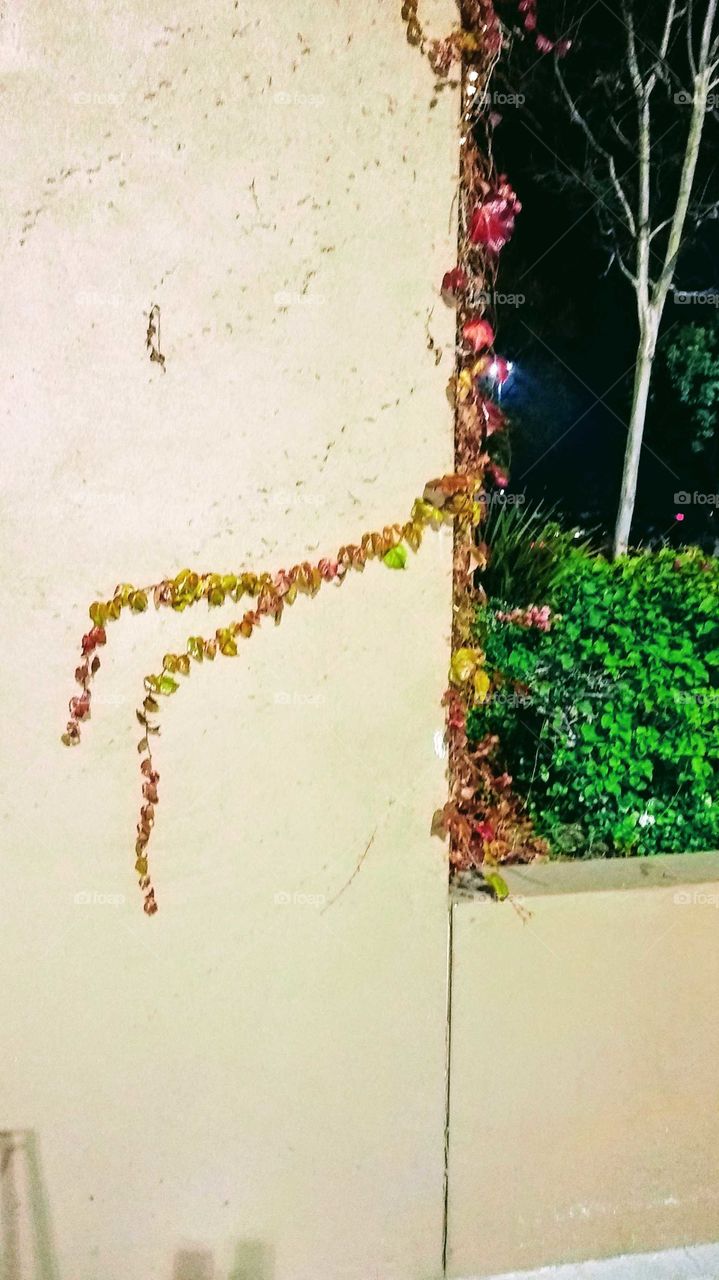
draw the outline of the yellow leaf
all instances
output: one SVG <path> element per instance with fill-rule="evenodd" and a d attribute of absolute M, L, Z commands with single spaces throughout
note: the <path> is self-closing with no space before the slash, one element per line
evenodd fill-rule
<path fill-rule="evenodd" d="M 474 675 L 474 690 L 477 701 L 481 703 L 485 702 L 490 688 L 490 679 L 485 669 L 478 669 Z"/>
<path fill-rule="evenodd" d="M 461 402 L 471 394 L 473 387 L 473 382 L 471 372 L 466 368 L 461 370 L 457 379 L 458 397 Z"/>
<path fill-rule="evenodd" d="M 101 602 L 95 602 L 90 606 L 89 613 L 91 621 L 97 626 L 102 627 L 107 619 L 108 615 L 107 605 Z"/>
<path fill-rule="evenodd" d="M 469 648 L 459 648 L 452 656 L 450 667 L 450 679 L 454 684 L 459 685 L 466 683 L 472 678 L 477 667 L 480 656 L 477 650 Z"/>
<path fill-rule="evenodd" d="M 129 598 L 130 609 L 135 612 L 141 612 L 146 610 L 148 605 L 148 601 L 146 593 L 143 590 L 133 591 Z"/>

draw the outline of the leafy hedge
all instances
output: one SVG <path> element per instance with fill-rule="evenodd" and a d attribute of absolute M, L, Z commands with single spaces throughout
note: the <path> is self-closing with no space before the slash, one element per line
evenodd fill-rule
<path fill-rule="evenodd" d="M 479 610 L 476 626 L 493 678 L 493 691 L 485 705 L 473 709 L 468 724 L 470 738 L 479 739 L 489 732 L 498 734 L 505 765 L 537 826 L 556 854 L 601 856 L 693 851 L 719 847 L 719 564 L 694 549 L 678 554 L 671 550 L 634 555 L 615 562 L 573 551 L 547 601 L 558 615 L 548 632 L 497 619 L 496 613 L 516 603 L 492 599 Z"/>

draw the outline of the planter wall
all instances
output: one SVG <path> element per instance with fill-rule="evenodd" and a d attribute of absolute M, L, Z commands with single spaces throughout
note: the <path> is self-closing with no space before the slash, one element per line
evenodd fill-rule
<path fill-rule="evenodd" d="M 450 1275 L 479 1276 L 541 1265 L 715 1239 L 719 1229 L 719 1018 L 715 1001 L 719 970 L 719 855 L 705 854 L 622 862 L 557 864 L 517 870 L 507 876 L 529 919 L 501 906 L 465 896 L 455 901 L 450 1151 Z"/>

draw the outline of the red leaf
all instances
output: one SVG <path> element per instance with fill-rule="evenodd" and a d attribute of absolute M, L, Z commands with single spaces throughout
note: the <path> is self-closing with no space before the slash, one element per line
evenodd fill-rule
<path fill-rule="evenodd" d="M 501 175 L 497 186 L 482 203 L 474 208 L 469 226 L 469 237 L 472 243 L 482 245 L 493 253 L 498 253 L 510 239 L 514 231 L 516 215 L 521 211 L 521 205 L 513 189 L 505 177 Z"/>
<path fill-rule="evenodd" d="M 442 280 L 441 291 L 443 295 L 453 299 L 467 288 L 468 279 L 464 270 L 460 267 L 456 267 L 445 273 Z"/>
<path fill-rule="evenodd" d="M 474 316 L 465 322 L 462 329 L 462 336 L 475 353 L 492 346 L 495 336 L 491 325 L 485 318 Z"/>
<path fill-rule="evenodd" d="M 487 472 L 491 477 L 499 488 L 505 489 L 509 482 L 509 477 L 507 472 L 497 464 L 493 462 L 487 466 Z"/>
<path fill-rule="evenodd" d="M 83 694 L 72 698 L 69 703 L 69 707 L 70 713 L 76 720 L 81 721 L 88 717 L 90 708 L 90 693 L 86 690 Z"/>

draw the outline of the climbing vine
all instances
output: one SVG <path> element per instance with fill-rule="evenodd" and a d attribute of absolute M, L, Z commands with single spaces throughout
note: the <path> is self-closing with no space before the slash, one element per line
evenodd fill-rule
<path fill-rule="evenodd" d="M 181 612 L 205 601 L 210 608 L 250 598 L 254 605 L 210 636 L 190 635 L 183 652 L 165 654 L 159 672 L 144 677 L 144 696 L 138 709 L 141 803 L 135 839 L 135 867 L 147 915 L 156 913 L 157 904 L 150 871 L 149 848 L 159 801 L 159 775 L 153 753 L 163 699 L 174 695 L 195 664 L 238 656 L 241 645 L 265 619 L 277 624 L 299 595 L 314 596 L 327 583 L 341 584 L 350 571 L 362 571 L 369 560 L 380 560 L 388 569 L 405 569 L 410 551 L 418 551 L 426 531 L 454 524 L 453 638 L 449 688 L 444 698 L 450 786 L 448 802 L 433 817 L 432 832 L 450 839 L 450 861 L 454 867 L 481 867 L 495 895 L 506 896 L 506 885 L 492 868 L 503 862 L 528 860 L 545 851 L 511 789 L 511 777 L 492 768 L 497 738 L 469 744 L 465 728 L 468 712 L 492 694 L 483 653 L 473 641 L 472 624 L 481 589 L 475 585 L 476 571 L 486 565 L 489 552 L 479 530 L 487 509 L 483 485 L 506 486 L 506 419 L 491 393 L 487 372 L 492 365 L 496 384 L 507 364 L 494 351 L 495 334 L 490 302 L 499 253 L 512 234 L 521 205 L 506 176 L 495 173 L 486 89 L 502 47 L 504 29 L 490 0 L 461 0 L 461 26 L 441 40 L 429 39 L 420 22 L 417 0 L 403 0 L 401 11 L 409 42 L 426 55 L 440 83 L 459 65 L 461 81 L 462 122 L 457 264 L 447 271 L 440 285 L 443 298 L 457 309 L 456 363 L 450 387 L 455 407 L 456 473 L 429 482 L 405 523 L 389 525 L 339 549 L 335 557 L 300 563 L 274 573 L 202 573 L 189 569 L 148 586 L 118 585 L 109 599 L 92 603 L 89 612 L 91 626 L 82 638 L 80 662 L 74 674 L 80 690 L 69 701 L 70 716 L 62 740 L 68 747 L 80 743 L 81 727 L 91 716 L 93 682 L 101 666 L 100 651 L 107 642 L 107 627 L 124 612 L 141 613 L 153 606 Z M 152 308 L 147 340 L 152 359 L 165 366 L 159 343 L 159 308 Z M 535 31 L 535 0 L 519 0 L 526 31 Z M 567 49 L 538 36 L 548 47 L 561 55 Z"/>
<path fill-rule="evenodd" d="M 274 574 L 201 574 L 185 568 L 173 579 L 165 579 L 148 587 L 118 586 L 110 599 L 93 603 L 89 611 L 92 628 L 81 638 L 82 661 L 75 673 L 81 692 L 69 701 L 70 718 L 62 741 L 67 745 L 79 744 L 82 724 L 90 718 L 93 681 L 101 665 L 98 650 L 107 643 L 107 624 L 118 619 L 124 611 L 143 613 L 152 599 L 155 606 L 182 611 L 203 601 L 214 607 L 249 596 L 256 602 L 240 619 L 218 629 L 209 637 L 190 635 L 183 653 L 166 653 L 159 673 L 144 677 L 145 696 L 136 713 L 142 732 L 137 748 L 140 756 L 142 799 L 135 841 L 135 868 L 144 897 L 144 911 L 154 915 L 157 905 L 149 867 L 149 846 L 159 799 L 158 786 L 160 776 L 153 759 L 152 740 L 160 733 L 159 717 L 163 699 L 175 694 L 180 687 L 180 677 L 188 677 L 193 664 L 238 655 L 240 646 L 266 618 L 277 624 L 299 595 L 314 596 L 326 582 L 341 583 L 350 570 L 362 571 L 368 561 L 380 558 L 388 569 L 404 569 L 410 549 L 416 553 L 428 528 L 438 529 L 452 519 L 474 528 L 484 511 L 477 497 L 482 477 L 468 473 L 462 476 L 447 476 L 429 483 L 421 500 L 416 500 L 407 523 L 385 526 L 382 531 L 364 534 L 359 543 L 342 546 L 333 559 L 323 558 L 316 564 L 304 562 Z"/>

